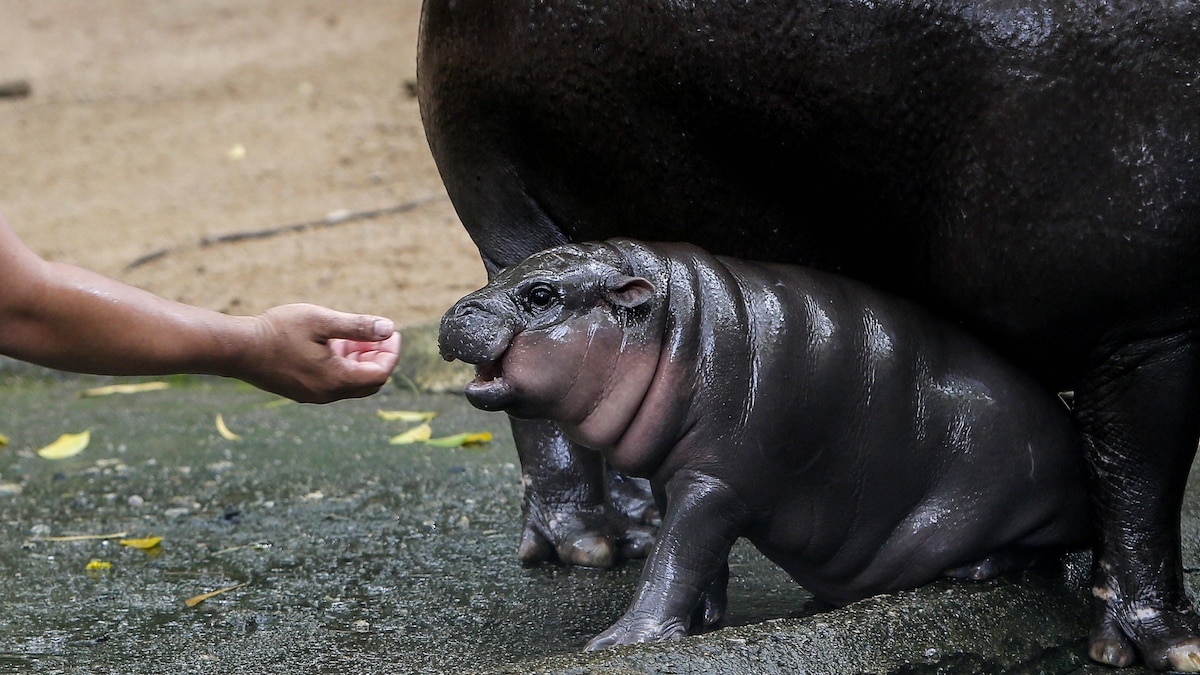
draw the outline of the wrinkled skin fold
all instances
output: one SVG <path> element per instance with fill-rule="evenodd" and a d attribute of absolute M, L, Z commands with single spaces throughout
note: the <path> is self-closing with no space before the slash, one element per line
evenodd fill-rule
<path fill-rule="evenodd" d="M 1180 500 L 1200 433 L 1200 119 L 1200 6 L 1190 2 L 942 2 L 833 0 L 678 3 L 658 0 L 594 5 L 562 0 L 425 0 L 418 59 L 418 90 L 427 137 L 452 201 L 491 274 L 558 243 L 624 236 L 695 243 L 716 254 L 802 264 L 837 271 L 910 298 L 961 323 L 1053 391 L 1076 391 L 1076 421 L 1085 440 L 1096 530 L 1091 657 L 1108 664 L 1200 670 L 1200 624 L 1184 590 L 1179 535 Z M 521 559 L 611 565 L 627 543 L 649 535 L 611 499 L 606 464 L 547 423 L 514 421 L 527 488 Z"/>
<path fill-rule="evenodd" d="M 444 358 L 475 363 L 478 375 L 465 392 L 475 406 L 551 421 L 573 441 L 598 452 L 612 468 L 649 479 L 664 519 L 632 604 L 621 620 L 589 642 L 588 649 L 684 637 L 690 629 L 716 625 L 725 612 L 729 548 L 744 536 L 821 600 L 835 604 L 918 586 L 943 575 L 980 579 L 1086 543 L 1090 533 L 1082 444 L 1065 405 L 969 334 L 912 304 L 844 278 L 796 267 L 716 258 L 691 245 L 616 241 L 551 248 L 507 269 L 445 313 L 438 336 Z"/>

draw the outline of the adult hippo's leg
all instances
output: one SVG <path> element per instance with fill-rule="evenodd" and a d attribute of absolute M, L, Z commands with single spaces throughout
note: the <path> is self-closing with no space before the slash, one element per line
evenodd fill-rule
<path fill-rule="evenodd" d="M 594 567 L 610 567 L 621 559 L 645 556 L 653 542 L 653 529 L 639 523 L 637 516 L 647 511 L 648 485 L 643 495 L 623 476 L 612 477 L 599 453 L 571 443 L 551 422 L 513 419 L 511 423 L 523 473 L 523 529 L 518 550 L 519 559 L 527 564 L 557 559 L 572 564 Z M 610 490 L 610 479 L 620 482 L 620 491 Z M 614 499 L 614 493 L 626 499 Z"/>
<path fill-rule="evenodd" d="M 1200 623 L 1185 592 L 1180 551 L 1180 514 L 1186 481 L 1200 435 L 1200 335 L 1190 332 L 1127 343 L 1109 356 L 1082 381 L 1076 392 L 1076 410 L 1087 444 L 1099 542 L 1095 550 L 1092 591 L 1094 616 L 1089 655 L 1095 660 L 1121 667 L 1134 663 L 1139 655 L 1150 667 L 1200 672 Z"/>

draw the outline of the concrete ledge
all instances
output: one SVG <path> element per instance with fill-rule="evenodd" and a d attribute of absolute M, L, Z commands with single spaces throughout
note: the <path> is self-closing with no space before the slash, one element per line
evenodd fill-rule
<path fill-rule="evenodd" d="M 1027 572 L 1019 581 L 1001 580 L 979 583 L 945 581 L 906 593 L 868 599 L 844 608 L 800 619 L 784 619 L 717 631 L 670 644 L 640 645 L 600 653 L 548 658 L 501 668 L 491 672 L 572 675 L 587 673 L 818 673 L 829 675 L 868 673 L 982 673 L 1083 672 L 1086 667 L 1087 608 L 1084 593 L 1088 554 L 1071 556 L 1058 571 Z"/>

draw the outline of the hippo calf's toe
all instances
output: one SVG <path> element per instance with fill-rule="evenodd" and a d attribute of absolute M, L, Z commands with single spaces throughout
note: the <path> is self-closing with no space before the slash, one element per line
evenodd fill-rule
<path fill-rule="evenodd" d="M 698 615 L 706 625 L 718 622 L 724 609 L 728 554 L 735 540 L 744 536 L 818 598 L 835 604 L 922 585 L 944 574 L 969 577 L 993 575 L 1016 561 L 1084 545 L 1090 530 L 1081 443 L 1065 405 L 962 330 L 909 303 L 843 277 L 796 267 L 715 257 L 692 245 L 614 241 L 553 247 L 506 269 L 446 313 L 439 328 L 443 357 L 474 363 L 479 374 L 466 393 L 478 407 L 554 422 L 571 440 L 600 452 L 611 467 L 651 480 L 663 523 L 633 603 L 619 622 L 589 643 L 589 649 L 684 636 Z"/>

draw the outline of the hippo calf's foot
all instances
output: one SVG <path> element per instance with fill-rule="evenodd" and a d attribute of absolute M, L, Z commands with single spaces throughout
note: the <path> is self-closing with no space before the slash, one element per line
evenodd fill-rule
<path fill-rule="evenodd" d="M 634 612 L 629 612 L 608 629 L 594 637 L 585 647 L 585 651 L 596 651 L 621 645 L 676 640 L 702 631 L 719 627 L 725 616 L 728 605 L 728 590 L 729 570 L 727 562 L 700 598 L 689 623 L 677 617 L 663 618 L 640 616 Z"/>
<path fill-rule="evenodd" d="M 621 645 L 679 640 L 688 635 L 686 622 L 673 618 L 665 620 L 647 617 L 631 617 L 627 614 L 615 624 L 589 641 L 585 647 L 585 651 L 597 651 Z"/>

